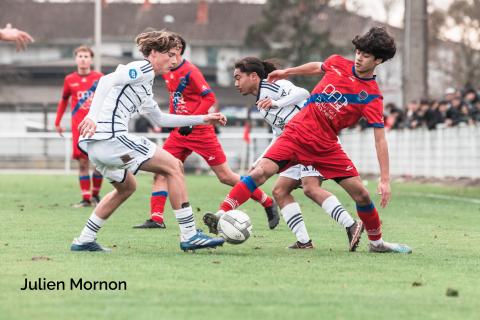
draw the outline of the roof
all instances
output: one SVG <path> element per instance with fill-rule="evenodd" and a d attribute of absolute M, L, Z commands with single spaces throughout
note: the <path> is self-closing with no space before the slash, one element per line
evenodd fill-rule
<path fill-rule="evenodd" d="M 193 3 L 158 3 L 152 4 L 149 10 L 142 9 L 142 5 L 137 3 L 109 3 L 103 10 L 102 16 L 103 40 L 119 40 L 132 41 L 134 37 L 148 27 L 159 29 L 166 28 L 182 34 L 187 41 L 208 44 L 236 45 L 242 44 L 249 26 L 249 22 L 254 23 L 260 18 L 263 5 L 259 4 L 231 2 L 208 2 L 208 24 L 196 24 L 197 10 L 197 5 Z M 35 38 L 37 43 L 80 42 L 93 42 L 94 24 L 94 2 L 42 3 L 25 0 L 1 0 L 0 5 L 0 26 L 10 22 L 14 26 L 27 31 Z M 170 23 L 163 21 L 166 15 L 174 17 L 174 22 Z"/>

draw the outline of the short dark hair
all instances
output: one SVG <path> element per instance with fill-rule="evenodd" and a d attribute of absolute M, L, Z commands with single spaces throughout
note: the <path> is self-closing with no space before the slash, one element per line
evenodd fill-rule
<path fill-rule="evenodd" d="M 268 74 L 277 69 L 278 69 L 278 63 L 274 60 L 262 60 L 258 58 L 254 57 L 246 57 L 234 63 L 236 64 L 233 68 L 238 69 L 242 72 L 249 74 L 253 72 L 257 73 L 258 76 L 262 79 L 267 78 Z"/>
<path fill-rule="evenodd" d="M 396 51 L 395 41 L 394 40 L 383 27 L 372 27 L 367 33 L 362 36 L 357 35 L 352 41 L 354 45 L 356 50 L 371 54 L 377 59 L 382 59 L 382 63 L 390 59 L 395 55 Z"/>

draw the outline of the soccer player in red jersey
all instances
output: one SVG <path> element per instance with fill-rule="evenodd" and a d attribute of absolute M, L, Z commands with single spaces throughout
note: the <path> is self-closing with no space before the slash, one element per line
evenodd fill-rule
<path fill-rule="evenodd" d="M 181 44 L 177 50 L 177 66 L 163 76 L 170 95 L 170 113 L 182 115 L 200 115 L 207 114 L 209 109 L 215 104 L 216 98 L 209 85 L 198 68 L 182 57 L 186 47 L 186 42 L 181 36 L 177 35 Z M 202 156 L 222 183 L 233 186 L 240 181 L 240 176 L 232 171 L 227 162 L 225 154 L 216 136 L 213 125 L 199 125 L 201 126 L 176 128 L 171 133 L 162 147 L 167 151 L 183 162 L 193 151 Z M 151 198 L 151 207 L 150 218 L 140 225 L 135 226 L 135 228 L 165 228 L 163 215 L 165 202 L 168 195 L 166 179 L 160 175 L 155 175 Z M 270 230 L 274 228 L 279 224 L 279 218 L 276 202 L 258 187 L 249 197 L 260 203 L 264 208 L 267 215 Z"/>
<path fill-rule="evenodd" d="M 77 71 L 69 74 L 65 77 L 62 98 L 58 105 L 55 123 L 56 130 L 62 137 L 65 130 L 61 125 L 61 121 L 71 96 L 71 119 L 72 141 L 72 158 L 79 161 L 79 182 L 82 195 L 82 199 L 79 203 L 74 205 L 76 208 L 93 206 L 101 200 L 99 195 L 103 178 L 99 171 L 94 170 L 92 176 L 92 190 L 89 171 L 89 161 L 87 156 L 79 150 L 78 146 L 79 134 L 78 127 L 89 111 L 91 102 L 99 80 L 103 74 L 99 72 L 94 71 L 91 67 L 94 54 L 92 49 L 86 46 L 80 46 L 74 50 Z"/>
<path fill-rule="evenodd" d="M 208 213 L 203 217 L 209 228 L 217 223 L 219 218 L 224 212 L 234 209 L 246 201 L 254 190 L 273 175 L 299 163 L 305 166 L 311 165 L 327 179 L 333 179 L 343 187 L 356 203 L 357 212 L 365 227 L 369 240 L 369 251 L 376 252 L 412 253 L 412 249 L 405 245 L 385 242 L 382 238 L 381 225 L 378 213 L 353 163 L 342 149 L 337 137 L 340 131 L 356 123 L 363 116 L 373 129 L 378 160 L 380 168 L 380 179 L 378 191 L 381 196 L 381 206 L 385 208 L 391 197 L 388 150 L 383 121 L 383 99 L 375 79 L 374 71 L 377 66 L 393 57 L 396 51 L 394 39 L 382 28 L 372 28 L 364 36 L 356 36 L 352 41 L 355 46 L 355 62 L 338 55 L 333 55 L 323 62 L 312 62 L 297 67 L 274 71 L 267 76 L 269 81 L 284 79 L 291 75 L 324 75 L 312 92 L 303 109 L 287 124 L 283 133 L 271 147 L 250 174 L 237 183 L 227 196 L 216 214 Z"/>

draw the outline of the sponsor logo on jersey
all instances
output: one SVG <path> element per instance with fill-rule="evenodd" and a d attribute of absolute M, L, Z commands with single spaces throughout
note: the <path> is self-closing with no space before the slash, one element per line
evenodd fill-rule
<path fill-rule="evenodd" d="M 87 82 L 87 79 L 86 78 L 82 78 L 81 82 Z"/>
<path fill-rule="evenodd" d="M 79 83 L 73 83 L 69 86 L 74 87 L 80 86 L 79 85 Z"/>
<path fill-rule="evenodd" d="M 361 100 L 364 100 L 368 98 L 368 93 L 365 91 L 363 90 L 358 94 L 359 100 L 363 101 Z"/>
<path fill-rule="evenodd" d="M 346 166 L 348 167 L 344 170 L 349 171 L 353 170 L 353 166 Z"/>
<path fill-rule="evenodd" d="M 137 77 L 137 71 L 134 69 L 130 69 L 129 72 L 129 77 L 132 79 L 136 79 Z"/>
<path fill-rule="evenodd" d="M 208 161 L 211 161 L 215 159 L 215 156 L 209 156 Z"/>

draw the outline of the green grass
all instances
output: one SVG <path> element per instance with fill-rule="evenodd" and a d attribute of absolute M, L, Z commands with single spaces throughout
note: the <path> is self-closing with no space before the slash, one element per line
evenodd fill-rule
<path fill-rule="evenodd" d="M 0 319 L 177 319 L 340 319 L 478 319 L 480 307 L 480 230 L 480 188 L 465 188 L 402 184 L 393 184 L 393 201 L 387 209 L 381 211 L 385 240 L 408 243 L 414 250 L 413 255 L 369 254 L 366 249 L 366 235 L 357 253 L 347 253 L 346 233 L 299 191 L 294 192 L 302 207 L 309 232 L 317 247 L 310 251 L 289 251 L 284 248 L 295 240 L 283 221 L 275 231 L 268 231 L 263 211 L 256 203 L 247 203 L 242 209 L 251 216 L 254 227 L 254 237 L 239 246 L 226 245 L 216 250 L 184 253 L 179 250 L 178 228 L 170 208 L 166 214 L 167 230 L 133 230 L 131 226 L 141 222 L 147 217 L 151 178 L 140 174 L 138 191 L 109 220 L 99 234 L 99 242 L 114 249 L 111 254 L 73 253 L 68 250 L 72 238 L 78 235 L 90 213 L 89 209 L 71 209 L 69 205 L 79 199 L 75 176 L 33 175 L 0 175 L 1 222 L 0 241 Z M 203 210 L 215 210 L 229 189 L 219 184 L 215 178 L 189 176 L 187 180 L 190 198 L 199 228 Z M 127 282 L 127 291 L 69 291 L 69 278 L 91 280 L 122 280 Z M 21 291 L 25 277 L 66 281 L 66 291 Z M 334 183 L 326 183 L 326 188 L 335 193 L 354 216 L 353 204 Z M 459 297 L 446 297 L 448 287 L 459 291 Z M 50 260 L 31 260 L 39 255 Z M 272 190 L 269 182 L 264 190 Z M 107 182 L 104 190 L 112 188 Z M 376 186 L 370 182 L 371 191 Z"/>

